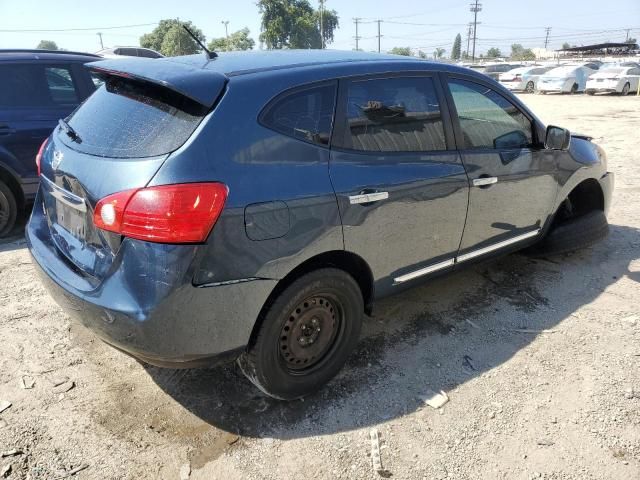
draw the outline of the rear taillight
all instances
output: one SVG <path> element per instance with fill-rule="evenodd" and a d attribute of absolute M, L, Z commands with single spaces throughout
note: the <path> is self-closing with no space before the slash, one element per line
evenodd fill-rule
<path fill-rule="evenodd" d="M 193 183 L 187 184 L 166 185 L 123 191 L 107 196 L 98 202 L 94 211 L 94 224 L 101 229 L 114 232 L 131 238 L 160 243 L 200 243 L 205 241 L 223 209 L 228 191 L 226 185 L 218 183 Z"/>
<path fill-rule="evenodd" d="M 35 161 L 36 163 L 38 176 L 40 176 L 41 172 L 41 165 L 42 155 L 45 148 L 48 142 L 48 138 L 43 141 L 43 142 L 40 147 L 36 156 Z"/>

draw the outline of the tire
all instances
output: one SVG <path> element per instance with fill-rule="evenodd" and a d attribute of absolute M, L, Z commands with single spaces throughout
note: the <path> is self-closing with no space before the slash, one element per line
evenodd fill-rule
<path fill-rule="evenodd" d="M 531 94 L 535 92 L 535 87 L 534 82 L 530 81 L 526 84 L 525 91 L 530 94 Z"/>
<path fill-rule="evenodd" d="M 579 87 L 577 83 L 574 83 L 571 88 L 570 93 L 570 94 L 574 94 L 578 93 L 578 89 Z"/>
<path fill-rule="evenodd" d="M 599 210 L 594 210 L 581 216 L 569 219 L 555 227 L 537 244 L 532 247 L 528 252 L 533 256 L 546 256 L 562 254 L 571 252 L 591 246 L 607 236 L 609 229 L 608 221 L 603 211 Z"/>
<path fill-rule="evenodd" d="M 0 238 L 8 235 L 12 230 L 16 221 L 18 210 L 16 199 L 14 194 L 10 188 L 0 180 Z"/>
<path fill-rule="evenodd" d="M 629 94 L 630 88 L 630 84 L 628 83 L 626 83 L 623 88 L 621 94 L 622 96 L 626 96 Z"/>
<path fill-rule="evenodd" d="M 339 372 L 358 341 L 364 309 L 362 293 L 356 281 L 344 271 L 332 268 L 323 268 L 304 275 L 293 282 L 266 308 L 255 339 L 238 361 L 243 372 L 252 383 L 269 396 L 283 400 L 291 400 L 303 397 L 319 389 Z"/>
<path fill-rule="evenodd" d="M 595 91 L 593 90 L 586 90 L 586 94 L 592 96 L 596 95 L 595 94 Z"/>

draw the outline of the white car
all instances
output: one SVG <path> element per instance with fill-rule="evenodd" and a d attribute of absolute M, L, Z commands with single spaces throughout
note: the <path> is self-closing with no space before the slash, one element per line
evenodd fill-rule
<path fill-rule="evenodd" d="M 548 93 L 552 92 L 561 93 L 575 93 L 585 91 L 587 79 L 595 70 L 584 66 L 566 65 L 548 71 L 539 78 L 537 88 L 540 93 Z"/>
<path fill-rule="evenodd" d="M 527 66 L 525 67 L 519 67 L 500 74 L 499 81 L 503 86 L 513 91 L 525 91 L 528 93 L 533 93 L 536 89 L 539 77 L 553 67 L 535 66 Z"/>
<path fill-rule="evenodd" d="M 630 91 L 635 92 L 638 88 L 638 84 L 640 80 L 640 67 L 610 67 L 592 74 L 588 79 L 586 85 L 586 93 L 590 95 L 597 93 L 618 93 L 626 96 Z"/>
<path fill-rule="evenodd" d="M 134 57 L 157 58 L 161 58 L 165 56 L 151 49 L 139 47 L 112 47 L 114 48 L 109 48 L 98 51 L 96 54 L 104 58 L 111 58 Z"/>

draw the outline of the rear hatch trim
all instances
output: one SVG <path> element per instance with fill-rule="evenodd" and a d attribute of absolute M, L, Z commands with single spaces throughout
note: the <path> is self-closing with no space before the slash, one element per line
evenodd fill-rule
<path fill-rule="evenodd" d="M 127 78 L 159 85 L 182 95 L 208 108 L 213 106 L 224 88 L 228 79 L 224 74 L 204 68 L 196 68 L 190 65 L 172 61 L 167 59 L 134 58 L 136 59 L 122 59 L 94 62 L 84 65 L 95 73 Z"/>

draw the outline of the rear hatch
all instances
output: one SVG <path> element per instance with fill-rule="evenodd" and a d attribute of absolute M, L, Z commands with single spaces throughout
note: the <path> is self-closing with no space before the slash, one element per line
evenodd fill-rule
<path fill-rule="evenodd" d="M 90 67 L 98 72 L 105 83 L 84 103 L 55 129 L 44 149 L 41 160 L 41 191 L 43 208 L 55 247 L 73 267 L 93 284 L 98 283 L 107 273 L 117 255 L 122 239 L 120 235 L 99 229 L 94 225 L 93 214 L 97 202 L 106 196 L 122 191 L 142 188 L 146 186 L 170 154 L 184 144 L 210 110 L 224 88 L 225 80 L 221 74 L 200 75 L 199 82 L 175 81 L 188 76 L 190 67 L 181 66 L 146 70 L 144 59 L 136 59 L 131 62 L 98 62 Z M 209 89 L 203 88 L 202 82 L 207 82 Z M 155 63 L 163 60 L 148 60 Z"/>

